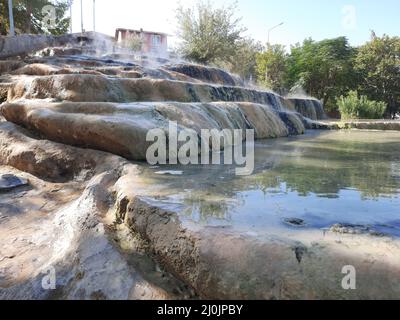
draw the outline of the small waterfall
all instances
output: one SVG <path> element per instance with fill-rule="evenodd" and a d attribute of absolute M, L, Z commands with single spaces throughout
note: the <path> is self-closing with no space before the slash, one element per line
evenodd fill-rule
<path fill-rule="evenodd" d="M 177 64 L 173 65 L 169 65 L 162 67 L 165 69 L 183 74 L 195 79 L 210 83 L 217 84 L 232 86 L 244 86 L 244 82 L 240 78 L 229 73 L 221 69 L 217 68 L 203 66 L 199 65 L 189 64 Z"/>
<path fill-rule="evenodd" d="M 149 101 L 208 102 L 224 101 L 229 102 L 248 102 L 268 105 L 278 111 L 286 109 L 297 112 L 313 120 L 326 118 L 321 103 L 315 99 L 295 97 L 286 99 L 277 94 L 245 86 L 244 82 L 238 77 L 218 68 L 209 67 L 184 63 L 176 64 L 167 64 L 155 63 L 152 67 L 148 64 L 134 63 L 130 60 L 116 61 L 107 56 L 102 58 L 79 55 L 62 54 L 54 57 L 37 57 L 18 63 L 0 64 L 1 68 L 15 75 L 33 75 L 25 80 L 16 81 L 10 91 L 9 101 L 21 98 L 32 99 L 53 99 L 79 102 L 102 101 L 124 103 L 128 102 Z"/>
<path fill-rule="evenodd" d="M 288 108 L 297 112 L 310 119 L 314 120 L 325 119 L 327 118 L 321 102 L 315 99 L 309 98 L 286 98 L 286 104 Z"/>
<path fill-rule="evenodd" d="M 146 141 L 146 134 L 151 129 L 160 128 L 167 131 L 170 121 L 178 122 L 178 130 L 192 129 L 200 136 L 201 129 L 254 129 L 256 139 L 273 138 L 301 134 L 311 125 L 302 116 L 312 119 L 320 119 L 325 116 L 322 105 L 315 99 L 286 99 L 275 93 L 244 86 L 241 80 L 221 69 L 189 64 L 168 65 L 152 67 L 126 62 L 120 62 L 109 59 L 62 55 L 51 59 L 43 57 L 25 61 L 18 69 L 12 68 L 14 75 L 22 75 L 8 90 L 7 104 L 2 106 L 2 112 L 7 120 L 28 128 L 51 140 L 73 145 L 93 148 L 110 152 L 134 160 L 145 160 L 146 151 L 151 143 Z M 60 103 L 50 103 L 49 101 L 65 101 Z"/>
<path fill-rule="evenodd" d="M 87 74 L 65 74 L 29 78 L 18 81 L 10 91 L 10 101 L 22 98 L 29 99 L 44 99 L 48 98 L 78 102 L 100 102 L 104 101 L 111 102 L 162 101 L 195 102 L 215 102 L 219 101 L 234 102 L 250 102 L 268 105 L 278 111 L 285 109 L 294 110 L 311 119 L 320 119 L 324 117 L 323 107 L 318 101 L 310 99 L 290 99 L 288 108 L 283 98 L 271 92 L 261 91 L 243 87 L 219 86 L 201 83 L 190 83 L 172 80 L 143 78 L 134 79 L 128 78 L 112 78 L 103 76 Z"/>
<path fill-rule="evenodd" d="M 291 112 L 277 111 L 272 106 L 243 102 L 192 103 L 166 102 L 127 103 L 118 104 L 102 102 L 98 103 L 90 102 L 67 102 L 55 103 L 32 100 L 15 103 L 7 103 L 2 106 L 2 113 L 7 120 L 30 129 L 50 140 L 77 146 L 82 146 L 110 152 L 134 160 L 145 160 L 147 150 L 152 143 L 146 141 L 146 136 L 149 130 L 161 128 L 165 131 L 169 125 L 169 121 L 176 121 L 180 130 L 185 129 L 194 130 L 200 137 L 202 129 L 216 129 L 220 132 L 224 129 L 255 129 L 255 139 L 274 138 L 303 133 L 305 129 L 300 115 Z"/>

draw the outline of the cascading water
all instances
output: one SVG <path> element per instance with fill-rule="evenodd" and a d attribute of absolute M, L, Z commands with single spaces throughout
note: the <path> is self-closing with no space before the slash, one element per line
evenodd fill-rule
<path fill-rule="evenodd" d="M 168 120 L 177 121 L 182 128 L 196 129 L 198 135 L 201 128 L 216 129 L 255 129 L 255 138 L 260 139 L 302 134 L 310 123 L 303 115 L 313 119 L 323 118 L 323 108 L 317 100 L 288 100 L 272 92 L 258 90 L 244 86 L 240 79 L 220 69 L 188 64 L 167 65 L 151 68 L 138 64 L 84 56 L 57 55 L 57 58 L 36 58 L 19 65 L 10 66 L 10 74 L 25 76 L 15 82 L 8 91 L 7 104 L 3 105 L 2 112 L 7 120 L 29 128 L 49 139 L 79 146 L 85 146 L 111 152 L 135 160 L 144 160 L 149 144 L 144 142 L 149 129 L 160 127 L 166 128 Z"/>

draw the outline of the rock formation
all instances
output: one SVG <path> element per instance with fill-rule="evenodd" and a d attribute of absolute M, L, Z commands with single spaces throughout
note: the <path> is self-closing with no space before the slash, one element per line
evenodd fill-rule
<path fill-rule="evenodd" d="M 193 129 L 199 134 L 200 129 L 254 129 L 256 139 L 274 138 L 302 134 L 307 129 L 329 127 L 316 121 L 325 118 L 322 105 L 315 99 L 286 99 L 274 93 L 248 87 L 239 78 L 219 69 L 189 64 L 134 59 L 127 54 L 99 56 L 93 48 L 75 46 L 45 49 L 37 54 L 0 62 L 0 96 L 2 117 L 0 123 L 0 173 L 15 175 L 27 183 L 0 194 L 0 298 L 119 299 L 221 298 L 236 299 L 339 298 L 376 297 L 377 292 L 364 288 L 355 292 L 343 292 L 336 287 L 337 276 L 330 278 L 350 251 L 344 250 L 333 257 L 331 253 L 338 249 L 333 237 L 327 238 L 325 246 L 302 243 L 298 240 L 275 236 L 262 240 L 216 228 L 198 228 L 187 223 L 178 216 L 183 204 L 170 204 L 166 207 L 156 201 L 163 194 L 162 186 L 151 184 L 143 174 L 147 147 L 146 134 L 152 128 L 167 128 L 169 120 L 176 121 L 179 127 Z M 399 270 L 387 267 L 386 261 L 399 258 L 399 247 L 382 240 L 381 244 L 391 253 L 372 270 L 365 264 L 365 277 L 371 276 L 372 281 L 381 284 L 387 297 L 399 295 L 400 287 L 395 285 L 388 289 L 388 279 L 399 277 Z M 356 264 L 369 254 L 365 247 L 369 239 L 360 237 L 358 247 L 361 253 L 353 259 Z M 44 290 L 42 280 L 53 270 L 55 274 L 55 290 Z M 343 242 L 352 242 L 351 238 L 344 238 Z"/>

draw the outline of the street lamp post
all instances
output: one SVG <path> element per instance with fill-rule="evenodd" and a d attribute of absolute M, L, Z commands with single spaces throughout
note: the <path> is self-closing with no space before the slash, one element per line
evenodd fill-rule
<path fill-rule="evenodd" d="M 284 22 L 282 22 L 270 28 L 268 31 L 267 48 L 268 49 L 269 49 L 270 43 L 270 32 L 275 29 L 284 24 Z M 265 76 L 265 80 L 269 79 L 268 78 L 268 67 L 266 67 Z"/>
<path fill-rule="evenodd" d="M 268 30 L 268 39 L 267 43 L 269 46 L 270 40 L 270 32 L 275 29 L 284 24 L 284 22 L 279 23 L 281 24 L 276 25 Z"/>
<path fill-rule="evenodd" d="M 14 36 L 15 34 L 14 24 L 13 11 L 13 5 L 12 0 L 8 0 L 9 12 L 9 34 L 10 36 Z"/>
<path fill-rule="evenodd" d="M 84 30 L 83 15 L 83 0 L 80 1 L 81 11 L 81 31 L 83 34 Z"/>
<path fill-rule="evenodd" d="M 70 17 L 70 32 L 72 35 L 72 8 L 73 0 L 69 0 L 69 1 L 68 5 L 69 3 Z"/>
<path fill-rule="evenodd" d="M 95 7 L 95 0 L 93 0 L 93 29 L 94 33 L 96 30 L 96 26 L 95 21 L 96 23 L 95 16 L 95 12 L 96 14 Z"/>

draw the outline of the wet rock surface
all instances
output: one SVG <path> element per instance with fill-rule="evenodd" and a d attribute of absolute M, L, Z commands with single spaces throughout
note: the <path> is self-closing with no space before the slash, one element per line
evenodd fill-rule
<path fill-rule="evenodd" d="M 223 228 L 197 227 L 181 220 L 178 209 L 167 208 L 141 196 L 134 196 L 127 194 L 121 188 L 118 198 L 127 204 L 117 213 L 127 226 L 139 234 L 146 241 L 156 257 L 169 271 L 191 285 L 201 297 L 211 299 L 350 299 L 360 298 L 370 299 L 378 293 L 386 297 L 396 297 L 400 288 L 391 281 L 391 277 L 397 276 L 400 271 L 387 265 L 388 261 L 398 262 L 398 257 L 392 253 L 399 252 L 398 243 L 388 241 L 386 238 L 372 240 L 369 235 L 359 235 L 355 240 L 354 235 L 342 234 L 339 238 L 333 234 L 323 236 L 314 234 L 311 241 L 305 236 L 288 237 L 272 234 L 263 238 L 252 235 L 245 235 Z M 341 269 L 346 263 L 356 266 L 361 278 L 359 291 L 345 291 L 340 288 Z M 367 258 L 372 256 L 380 256 L 374 268 L 370 269 L 372 261 Z M 390 286 L 390 291 L 381 291 L 385 285 Z M 374 241 L 375 250 L 368 245 Z M 389 254 L 387 250 L 395 250 Z M 353 249 L 359 253 L 354 254 Z"/>
<path fill-rule="evenodd" d="M 343 224 L 336 224 L 329 228 L 329 231 L 332 232 L 340 234 L 351 234 L 355 235 L 360 234 L 368 234 L 374 236 L 381 237 L 385 236 L 385 234 L 381 232 L 379 232 L 375 230 L 370 226 L 364 225 L 358 225 L 342 223 Z"/>
<path fill-rule="evenodd" d="M 19 177 L 12 174 L 1 174 L 0 177 L 0 192 L 8 191 L 15 188 L 28 185 L 28 181 L 25 179 Z"/>
<path fill-rule="evenodd" d="M 176 65 L 166 66 L 165 69 L 177 72 L 188 76 L 192 78 L 211 83 L 218 84 L 233 86 L 243 86 L 244 82 L 238 77 L 232 75 L 225 71 L 221 69 L 216 68 L 212 68 L 199 65 L 177 64 Z"/>
<path fill-rule="evenodd" d="M 325 112 L 322 105 L 318 100 L 309 98 L 289 98 L 287 103 L 293 106 L 294 110 L 308 118 L 316 120 L 317 119 L 325 119 L 327 118 L 325 114 Z"/>
<path fill-rule="evenodd" d="M 284 223 L 289 224 L 287 225 L 298 227 L 302 227 L 306 225 L 306 223 L 303 219 L 295 218 L 285 218 L 284 221 Z"/>
<path fill-rule="evenodd" d="M 147 132 L 152 129 L 161 128 L 168 134 L 168 121 L 176 121 L 181 129 L 194 129 L 200 138 L 201 129 L 254 129 L 256 139 L 273 138 L 304 133 L 305 128 L 300 115 L 293 113 L 287 112 L 283 122 L 271 107 L 252 103 L 178 103 L 174 102 L 154 103 L 123 103 L 119 104 L 107 103 L 52 103 L 26 100 L 21 102 L 2 104 L 1 109 L 5 119 L 24 127 L 50 140 L 72 145 L 88 147 L 113 153 L 134 160 L 145 160 L 147 148 L 153 143 L 146 141 Z"/>

